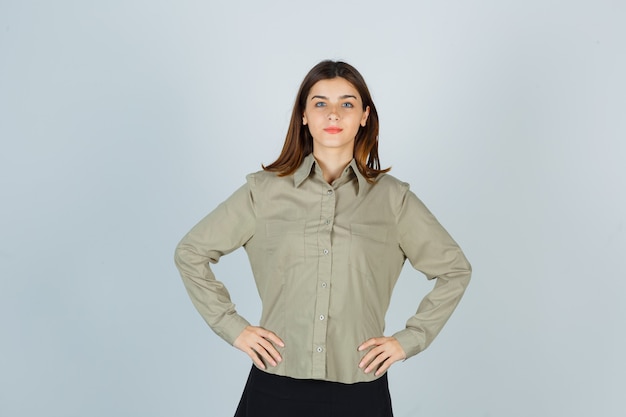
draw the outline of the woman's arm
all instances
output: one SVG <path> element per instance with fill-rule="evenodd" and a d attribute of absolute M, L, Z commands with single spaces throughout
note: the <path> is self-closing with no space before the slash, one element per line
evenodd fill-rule
<path fill-rule="evenodd" d="M 436 279 L 434 289 L 424 297 L 415 314 L 408 319 L 405 329 L 394 334 L 408 358 L 427 348 L 446 323 L 459 302 L 470 280 L 471 267 L 458 245 L 419 199 L 407 188 L 397 219 L 400 247 L 414 268 L 424 273 L 428 279 Z"/>
<path fill-rule="evenodd" d="M 221 256 L 229 253 L 242 246 L 253 236 L 255 228 L 255 219 L 254 208 L 250 190 L 247 184 L 240 188 L 230 197 L 204 218 L 185 235 L 176 248 L 175 255 L 175 262 L 180 273 L 187 291 L 194 305 L 208 325 L 221 337 L 232 345 L 236 339 L 250 323 L 236 312 L 228 291 L 221 281 L 217 281 L 210 267 L 211 263 L 217 263 Z"/>

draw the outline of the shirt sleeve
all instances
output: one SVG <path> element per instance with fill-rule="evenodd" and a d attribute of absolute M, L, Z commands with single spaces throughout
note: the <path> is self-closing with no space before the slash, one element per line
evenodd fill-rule
<path fill-rule="evenodd" d="M 435 287 L 422 300 L 415 314 L 408 319 L 405 329 L 393 334 L 403 348 L 408 358 L 427 348 L 443 327 L 457 306 L 470 280 L 471 267 L 458 245 L 419 199 L 409 190 L 407 185 L 397 220 L 398 226 L 400 247 L 414 268 L 424 273 L 429 280 L 436 279 Z"/>
<path fill-rule="evenodd" d="M 216 279 L 210 267 L 210 263 L 216 264 L 222 256 L 229 253 L 242 246 L 253 236 L 255 228 L 255 215 L 252 194 L 248 183 L 240 188 L 230 197 L 204 218 L 185 235 L 176 248 L 175 253 L 175 262 L 191 300 L 203 318 L 215 333 L 232 345 L 249 322 L 237 313 L 228 291 L 224 285 Z"/>

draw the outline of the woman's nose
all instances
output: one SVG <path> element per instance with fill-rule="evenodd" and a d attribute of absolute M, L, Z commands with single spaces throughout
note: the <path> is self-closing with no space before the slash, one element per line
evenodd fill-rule
<path fill-rule="evenodd" d="M 328 119 L 331 120 L 339 120 L 339 113 L 337 110 L 336 106 L 330 106 L 329 109 Z"/>

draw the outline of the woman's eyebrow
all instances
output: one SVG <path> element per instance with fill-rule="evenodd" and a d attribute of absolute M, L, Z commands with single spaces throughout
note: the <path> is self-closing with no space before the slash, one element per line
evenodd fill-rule
<path fill-rule="evenodd" d="M 353 95 L 349 94 L 347 94 L 339 97 L 339 99 L 345 99 L 350 98 L 357 99 L 357 97 Z M 312 100 L 317 98 L 318 99 L 328 100 L 328 97 L 319 95 L 314 95 L 316 96 L 312 96 L 311 99 Z"/>

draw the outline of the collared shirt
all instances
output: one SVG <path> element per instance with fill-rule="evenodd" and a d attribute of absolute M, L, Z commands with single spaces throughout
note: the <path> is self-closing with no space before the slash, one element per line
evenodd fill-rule
<path fill-rule="evenodd" d="M 224 285 L 216 279 L 210 268 L 222 256 L 244 246 L 262 302 L 261 326 L 276 333 L 285 343 L 285 348 L 277 347 L 283 359 L 276 367 L 266 364 L 266 372 L 298 378 L 308 378 L 350 383 L 370 381 L 376 378 L 373 372 L 366 374 L 357 366 L 366 352 L 358 352 L 356 347 L 370 338 L 384 336 L 384 319 L 396 281 L 406 259 L 429 279 L 437 279 L 434 287 L 419 304 L 416 314 L 409 318 L 405 328 L 394 334 L 408 358 L 425 349 L 439 332 L 457 305 L 470 279 L 471 268 L 460 248 L 406 184 L 387 174 L 379 175 L 374 184 L 367 183 L 353 160 L 338 179 L 331 184 L 326 182 L 314 157 L 310 153 L 294 174 L 282 177 L 263 171 L 248 175 L 246 183 L 191 230 L 177 246 L 175 260 L 192 301 L 211 328 L 231 345 L 249 323 L 238 314 Z"/>

